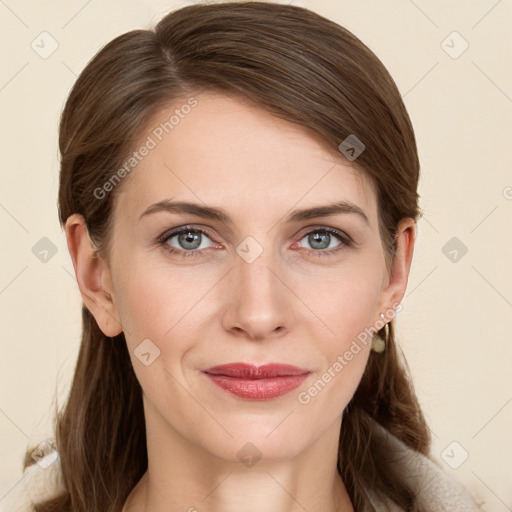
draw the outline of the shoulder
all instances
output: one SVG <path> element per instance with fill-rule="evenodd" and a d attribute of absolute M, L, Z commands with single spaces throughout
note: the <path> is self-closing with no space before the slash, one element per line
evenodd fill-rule
<path fill-rule="evenodd" d="M 9 492 L 1 503 L 0 512 L 33 512 L 33 504 L 56 495 L 65 490 L 61 471 L 60 460 L 57 452 L 53 446 L 42 457 L 38 458 L 34 457 L 37 461 L 26 468 L 21 478 L 13 488 Z"/>
<path fill-rule="evenodd" d="M 415 489 L 420 500 L 421 505 L 431 512 L 479 512 L 479 509 L 467 490 L 433 461 L 428 458 L 409 449 L 411 453 L 409 457 L 410 462 L 407 467 L 410 472 L 408 479 L 411 483 L 411 487 Z"/>
<path fill-rule="evenodd" d="M 378 426 L 378 428 L 388 444 L 390 453 L 390 457 L 402 479 L 418 498 L 421 508 L 429 512 L 482 512 L 466 489 L 446 472 L 435 461 L 412 449 L 387 431 Z M 398 510 L 391 506 L 388 510 L 393 511 Z"/>

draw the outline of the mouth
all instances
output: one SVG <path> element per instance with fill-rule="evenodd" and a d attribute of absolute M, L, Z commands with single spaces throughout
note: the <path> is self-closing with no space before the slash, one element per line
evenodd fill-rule
<path fill-rule="evenodd" d="M 202 371 L 210 380 L 225 391 L 244 399 L 251 400 L 266 400 L 279 397 L 297 388 L 307 377 L 311 372 L 306 369 L 295 366 L 275 363 L 258 366 L 242 363 L 233 363 L 211 367 Z"/>

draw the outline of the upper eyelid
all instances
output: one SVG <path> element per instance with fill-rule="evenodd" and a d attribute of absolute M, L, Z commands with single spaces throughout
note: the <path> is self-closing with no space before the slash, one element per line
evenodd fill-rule
<path fill-rule="evenodd" d="M 188 230 L 193 231 L 199 231 L 205 234 L 210 238 L 214 238 L 209 229 L 204 227 L 200 227 L 191 225 L 182 225 L 184 226 L 177 227 L 166 231 L 161 235 L 158 238 L 159 241 L 163 241 L 167 240 L 184 232 Z"/>

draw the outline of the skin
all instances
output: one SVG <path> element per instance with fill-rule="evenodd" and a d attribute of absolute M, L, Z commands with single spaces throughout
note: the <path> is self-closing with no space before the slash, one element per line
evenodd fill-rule
<path fill-rule="evenodd" d="M 142 385 L 147 434 L 149 468 L 127 499 L 124 511 L 182 511 L 237 512 L 354 511 L 336 467 L 341 414 L 358 386 L 370 352 L 369 343 L 306 405 L 297 400 L 298 393 L 311 387 L 365 329 L 375 325 L 380 316 L 402 300 L 407 284 L 416 233 L 414 219 L 402 219 L 397 234 L 397 254 L 388 273 L 378 230 L 376 193 L 370 181 L 339 153 L 325 148 L 314 134 L 303 127 L 275 117 L 252 104 L 211 92 L 197 95 L 198 105 L 156 146 L 118 187 L 114 219 L 114 234 L 108 258 L 96 257 L 81 215 L 70 216 L 65 226 L 68 246 L 83 299 L 107 337 L 124 332 L 136 375 Z M 303 385 L 282 397 L 261 401 L 243 400 L 215 386 L 200 370 L 216 365 L 241 361 L 258 365 L 271 362 L 292 364 L 312 371 Z M 186 213 L 157 212 L 139 218 L 148 206 L 167 198 L 223 208 L 232 219 L 232 225 Z M 292 223 L 284 222 L 290 211 L 342 200 L 352 201 L 367 214 L 369 225 L 357 214 L 344 213 Z M 204 235 L 196 256 L 182 257 L 187 250 L 176 236 L 159 246 L 157 240 L 161 234 L 186 224 L 212 232 Z M 326 249 L 313 245 L 307 235 L 328 226 L 349 235 L 355 244 L 347 247 L 332 234 Z M 250 235 L 264 250 L 251 264 L 238 255 L 235 249 Z M 146 367 L 133 352 L 147 338 L 161 351 L 159 357 Z M 262 458 L 249 467 L 236 454 L 249 441 L 256 447 Z M 175 106 L 159 111 L 140 141 L 174 111 Z M 165 250 L 165 244 L 182 252 L 174 255 Z"/>

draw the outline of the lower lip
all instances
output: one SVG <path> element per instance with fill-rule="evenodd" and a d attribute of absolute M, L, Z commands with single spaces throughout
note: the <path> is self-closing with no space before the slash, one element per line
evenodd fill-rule
<path fill-rule="evenodd" d="M 223 389 L 243 399 L 256 400 L 267 400 L 281 396 L 295 389 L 302 384 L 309 374 L 276 377 L 257 379 L 243 379 L 221 375 L 213 375 L 205 373 L 214 383 Z"/>

